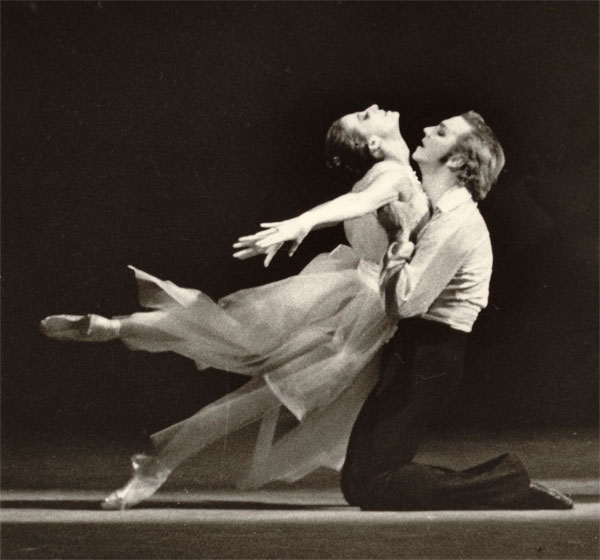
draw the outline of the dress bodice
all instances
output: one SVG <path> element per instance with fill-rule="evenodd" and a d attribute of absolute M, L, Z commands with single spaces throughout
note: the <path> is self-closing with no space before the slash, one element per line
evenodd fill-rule
<path fill-rule="evenodd" d="M 350 220 L 344 221 L 344 229 L 347 240 L 360 258 L 374 262 L 379 262 L 386 253 L 388 245 L 388 237 L 386 231 L 378 221 L 376 210 L 366 215 Z"/>
<path fill-rule="evenodd" d="M 378 218 L 377 210 L 360 217 L 345 221 L 344 224 L 345 235 L 350 245 L 360 258 L 373 262 L 380 262 L 387 250 L 389 244 L 388 235 Z M 423 196 L 419 181 L 411 167 L 407 165 L 403 166 L 393 164 L 397 169 L 397 173 L 405 173 L 410 177 L 415 189 L 421 197 Z M 369 184 L 359 180 L 353 187 L 352 192 L 359 192 L 365 189 Z M 415 208 L 415 211 L 421 211 L 421 209 L 426 207 L 424 203 L 419 205 L 419 209 Z"/>

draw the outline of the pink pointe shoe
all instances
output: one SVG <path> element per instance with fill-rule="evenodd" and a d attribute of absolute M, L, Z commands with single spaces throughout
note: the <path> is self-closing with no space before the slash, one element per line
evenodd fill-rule
<path fill-rule="evenodd" d="M 101 508 L 105 510 L 123 510 L 128 509 L 152 496 L 168 478 L 170 471 L 166 469 L 161 469 L 157 466 L 155 458 L 142 454 L 132 456 L 132 462 L 134 473 L 132 477 L 124 487 L 111 493 L 101 503 Z"/>
<path fill-rule="evenodd" d="M 41 321 L 40 326 L 42 333 L 47 337 L 59 340 L 64 340 L 90 342 L 105 342 L 118 338 L 120 329 L 120 321 L 116 319 L 108 319 L 99 315 L 89 314 L 84 316 L 72 315 L 54 315 L 47 317 Z"/>

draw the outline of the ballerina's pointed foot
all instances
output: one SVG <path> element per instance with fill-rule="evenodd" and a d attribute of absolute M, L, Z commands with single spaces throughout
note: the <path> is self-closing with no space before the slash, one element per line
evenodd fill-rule
<path fill-rule="evenodd" d="M 113 492 L 104 499 L 101 503 L 101 508 L 105 510 L 126 510 L 151 497 L 162 485 L 168 478 L 170 471 L 166 469 L 160 469 L 152 457 L 145 455 L 135 455 L 132 459 L 134 474 L 128 483 L 122 488 Z"/>
<path fill-rule="evenodd" d="M 66 340 L 90 342 L 105 342 L 118 338 L 120 333 L 120 321 L 117 319 L 110 319 L 97 315 L 89 314 L 87 315 L 54 315 L 47 317 L 41 321 L 40 326 L 42 333 L 47 337 L 59 340 Z"/>

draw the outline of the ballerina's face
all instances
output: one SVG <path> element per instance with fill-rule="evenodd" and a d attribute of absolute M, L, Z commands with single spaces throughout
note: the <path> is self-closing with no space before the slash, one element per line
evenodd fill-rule
<path fill-rule="evenodd" d="M 365 144 L 370 143 L 372 139 L 376 138 L 379 144 L 382 140 L 390 149 L 390 153 L 403 160 L 408 163 L 410 153 L 405 141 L 401 134 L 399 126 L 399 120 L 400 116 L 397 111 L 388 111 L 381 109 L 375 104 L 362 111 L 349 114 L 340 119 L 341 124 L 350 137 L 360 137 L 364 139 Z"/>
<path fill-rule="evenodd" d="M 387 111 L 380 109 L 378 105 L 374 104 L 363 111 L 349 114 L 341 118 L 341 123 L 348 132 L 353 132 L 357 133 L 366 139 L 375 136 L 382 138 L 393 137 L 399 136 L 399 113 L 395 111 Z"/>

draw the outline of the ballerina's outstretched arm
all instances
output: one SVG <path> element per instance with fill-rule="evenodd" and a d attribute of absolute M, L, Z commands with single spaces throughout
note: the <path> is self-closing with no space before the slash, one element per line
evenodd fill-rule
<path fill-rule="evenodd" d="M 252 235 L 240 237 L 233 247 L 238 250 L 233 257 L 242 260 L 265 254 L 264 266 L 268 266 L 274 256 L 286 241 L 290 241 L 291 245 L 288 253 L 291 257 L 311 230 L 334 225 L 343 221 L 359 217 L 374 211 L 391 202 L 409 200 L 412 195 L 414 180 L 409 173 L 399 173 L 397 166 L 392 170 L 377 164 L 357 183 L 363 188 L 357 192 L 350 192 L 318 206 L 294 218 L 278 222 L 268 222 L 259 224 L 265 229 Z"/>

